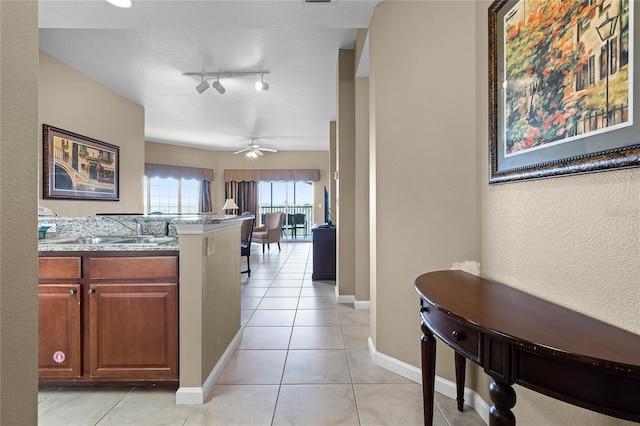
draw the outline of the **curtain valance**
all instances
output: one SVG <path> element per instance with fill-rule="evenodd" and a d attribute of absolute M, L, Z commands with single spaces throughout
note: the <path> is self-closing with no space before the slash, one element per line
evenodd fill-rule
<path fill-rule="evenodd" d="M 224 169 L 224 178 L 225 182 L 238 181 L 236 182 L 247 181 L 309 181 L 318 182 L 320 179 L 320 169 Z"/>
<path fill-rule="evenodd" d="M 200 181 L 205 180 L 211 182 L 213 181 L 214 174 L 214 170 L 210 169 L 199 168 L 149 163 L 145 163 L 145 176 L 150 177 L 171 178 L 178 179 L 182 178 L 187 179 L 195 179 Z"/>

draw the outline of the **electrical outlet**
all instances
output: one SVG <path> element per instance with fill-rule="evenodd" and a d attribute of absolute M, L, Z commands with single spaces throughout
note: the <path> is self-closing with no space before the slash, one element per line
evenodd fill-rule
<path fill-rule="evenodd" d="M 51 233 L 55 233 L 56 231 L 56 224 L 41 224 L 41 226 L 49 226 L 49 229 L 47 229 L 46 233 L 53 232 Z"/>

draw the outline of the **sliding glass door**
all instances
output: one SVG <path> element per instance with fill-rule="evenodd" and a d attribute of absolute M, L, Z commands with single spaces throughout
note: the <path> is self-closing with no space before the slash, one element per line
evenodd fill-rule
<path fill-rule="evenodd" d="M 260 182 L 260 208 L 261 224 L 263 215 L 270 212 L 281 211 L 285 213 L 285 225 L 284 227 L 285 235 L 292 238 L 302 238 L 310 235 L 310 227 L 313 222 L 313 182 L 300 181 L 280 182 L 272 181 L 274 182 Z"/>

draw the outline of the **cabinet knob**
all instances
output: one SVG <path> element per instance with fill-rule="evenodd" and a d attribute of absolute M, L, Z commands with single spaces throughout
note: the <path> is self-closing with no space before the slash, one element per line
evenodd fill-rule
<path fill-rule="evenodd" d="M 452 335 L 453 339 L 457 342 L 459 342 L 461 341 L 463 337 L 463 333 L 459 331 L 455 330 L 453 332 L 452 330 Z"/>
<path fill-rule="evenodd" d="M 95 294 L 95 289 L 89 289 L 88 292 L 89 295 L 93 294 L 94 292 Z"/>
<path fill-rule="evenodd" d="M 72 289 L 68 292 L 71 294 L 72 294 L 72 295 L 77 293 L 77 290 L 76 289 Z"/>

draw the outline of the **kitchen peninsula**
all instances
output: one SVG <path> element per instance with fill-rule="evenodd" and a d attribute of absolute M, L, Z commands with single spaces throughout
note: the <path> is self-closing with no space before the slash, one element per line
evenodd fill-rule
<path fill-rule="evenodd" d="M 38 224 L 55 224 L 56 231 L 40 242 L 40 293 L 59 287 L 60 294 L 55 303 L 64 308 L 64 319 L 76 318 L 77 324 L 86 323 L 78 334 L 76 347 L 61 352 L 43 346 L 48 352 L 40 355 L 41 373 L 44 365 L 66 364 L 66 357 L 77 354 L 78 363 L 76 369 L 66 365 L 65 377 L 41 375 L 41 382 L 51 383 L 50 378 L 55 377 L 60 383 L 141 382 L 180 384 L 175 398 L 178 404 L 202 404 L 241 338 L 240 315 L 240 225 L 245 216 L 102 216 L 73 218 L 41 217 Z M 152 327 L 153 333 L 145 332 L 142 341 L 129 340 L 129 345 L 117 344 L 123 329 L 128 331 L 127 320 L 142 322 L 142 329 Z M 126 351 L 144 344 L 154 346 L 149 364 Z M 41 329 L 61 330 L 61 327 L 48 327 L 41 316 Z M 85 301 L 76 314 L 70 313 L 70 307 L 78 304 Z M 148 237 L 132 235 L 137 229 Z"/>

